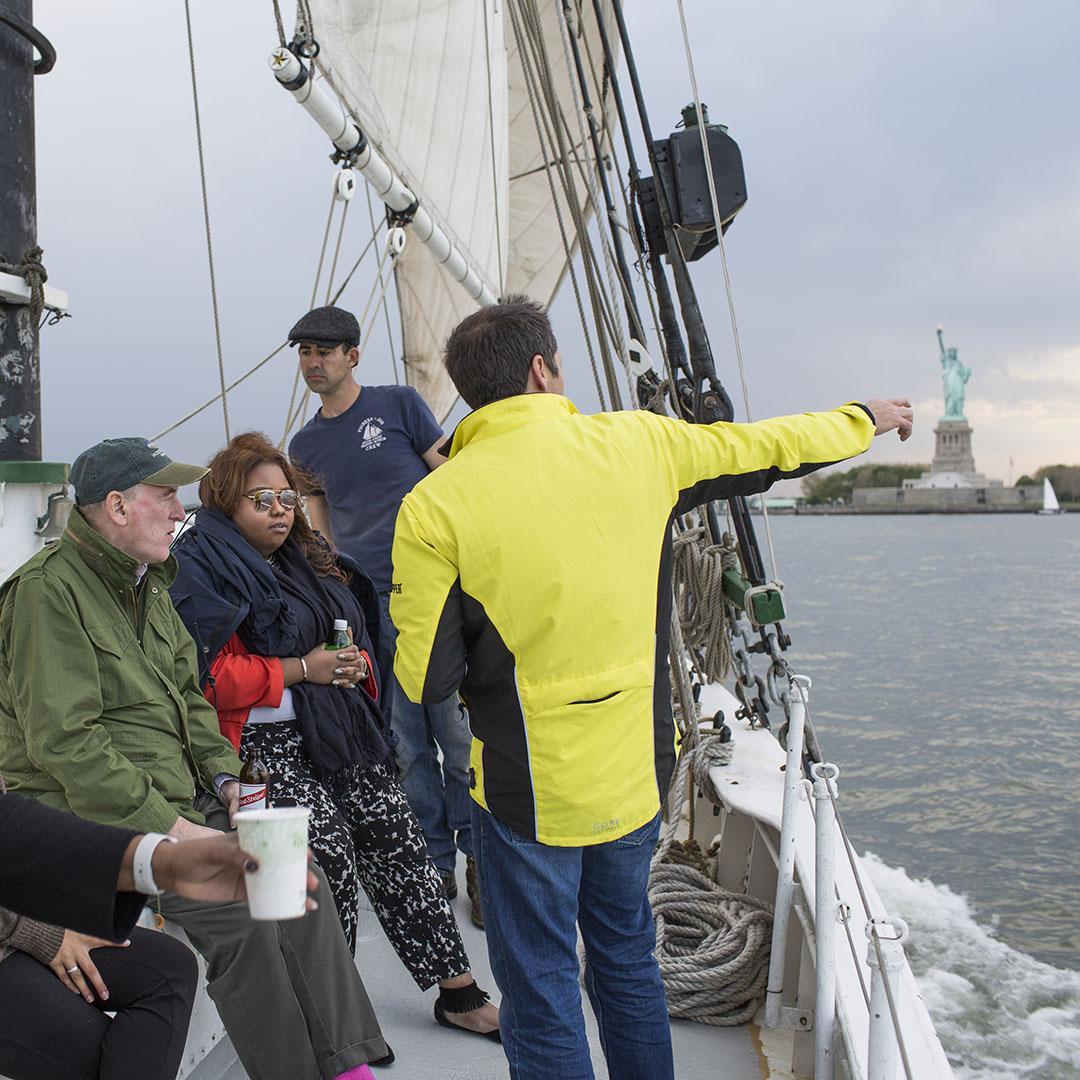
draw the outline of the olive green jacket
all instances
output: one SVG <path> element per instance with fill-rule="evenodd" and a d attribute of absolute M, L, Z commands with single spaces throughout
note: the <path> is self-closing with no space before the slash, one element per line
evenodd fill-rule
<path fill-rule="evenodd" d="M 139 831 L 168 832 L 179 814 L 201 825 L 205 818 L 193 807 L 198 788 L 213 793 L 216 774 L 238 774 L 241 765 L 230 743 L 220 734 L 216 713 L 198 687 L 195 645 L 172 606 L 167 589 L 177 571 L 174 558 L 150 567 L 138 581 L 138 564 L 99 536 L 76 509 L 62 539 L 31 558 L 0 588 L 0 767 L 11 790 L 87 819 Z"/>

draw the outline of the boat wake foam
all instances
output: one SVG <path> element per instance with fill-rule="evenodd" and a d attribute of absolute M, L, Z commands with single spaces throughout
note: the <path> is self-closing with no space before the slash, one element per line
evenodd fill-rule
<path fill-rule="evenodd" d="M 978 922 L 966 897 L 928 880 L 911 879 L 902 868 L 890 867 L 870 852 L 863 858 L 873 881 L 889 911 L 907 920 L 911 930 L 908 949 L 910 963 L 958 1080 L 1076 1080 L 1080 1075 L 1080 972 L 1054 967 L 1002 943 L 988 928 Z"/>

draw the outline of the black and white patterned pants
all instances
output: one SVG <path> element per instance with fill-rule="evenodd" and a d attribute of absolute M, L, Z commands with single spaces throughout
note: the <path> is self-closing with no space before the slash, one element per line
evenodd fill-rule
<path fill-rule="evenodd" d="M 460 933 L 437 871 L 428 854 L 422 832 L 392 765 L 346 768 L 325 782 L 319 779 L 304 748 L 297 722 L 285 722 L 245 725 L 241 738 L 241 759 L 254 750 L 270 769 L 270 799 L 287 798 L 311 809 L 310 844 L 328 880 L 350 948 L 355 951 L 358 910 L 358 878 L 392 946 L 421 989 L 465 972 L 470 967 Z"/>

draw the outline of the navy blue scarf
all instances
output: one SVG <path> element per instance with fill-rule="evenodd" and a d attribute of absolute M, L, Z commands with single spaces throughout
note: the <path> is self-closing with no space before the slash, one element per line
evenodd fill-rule
<path fill-rule="evenodd" d="M 269 563 L 247 542 L 233 522 L 218 512 L 204 508 L 197 513 L 194 527 L 181 538 L 176 551 L 181 567 L 177 582 L 181 592 L 198 592 L 186 578 L 201 577 L 227 607 L 243 618 L 227 633 L 237 632 L 250 653 L 266 657 L 300 657 L 329 639 L 335 618 L 345 618 L 352 628 L 354 642 L 374 659 L 375 653 L 355 586 L 318 575 L 293 537 L 289 537 Z M 321 774 L 334 773 L 349 765 L 372 766 L 390 759 L 389 731 L 378 704 L 360 687 L 347 689 L 303 682 L 290 686 L 306 752 Z M 199 640 L 198 624 L 192 634 L 205 653 L 212 649 L 215 657 L 225 640 Z M 183 618 L 186 604 L 177 602 Z M 234 620 L 217 619 L 219 626 Z"/>

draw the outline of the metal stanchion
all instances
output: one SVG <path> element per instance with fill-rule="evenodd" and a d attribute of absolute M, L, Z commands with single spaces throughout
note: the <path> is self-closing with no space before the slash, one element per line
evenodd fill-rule
<path fill-rule="evenodd" d="M 899 1055 L 898 1033 L 895 1025 L 890 1002 L 898 1001 L 899 975 L 906 961 L 902 943 L 908 938 L 908 926 L 901 918 L 886 917 L 879 919 L 872 919 L 867 923 L 866 932 L 870 942 L 868 950 L 868 963 L 871 969 L 871 995 L 868 1055 L 868 1080 L 895 1080 Z"/>
<path fill-rule="evenodd" d="M 787 934 L 793 902 L 797 804 L 799 800 L 806 707 L 811 681 L 807 676 L 795 675 L 792 679 L 791 710 L 787 733 L 785 777 L 780 844 L 778 855 L 778 874 L 765 1011 L 766 1024 L 770 1027 L 780 1026 Z"/>
<path fill-rule="evenodd" d="M 814 1027 L 815 1043 L 815 1080 L 834 1080 L 834 1040 L 836 988 L 837 978 L 836 953 L 838 906 L 835 894 L 835 814 L 833 800 L 837 795 L 835 781 L 839 774 L 839 768 L 830 762 L 812 765 L 813 793 L 816 808 L 815 895 L 816 983 Z"/>

